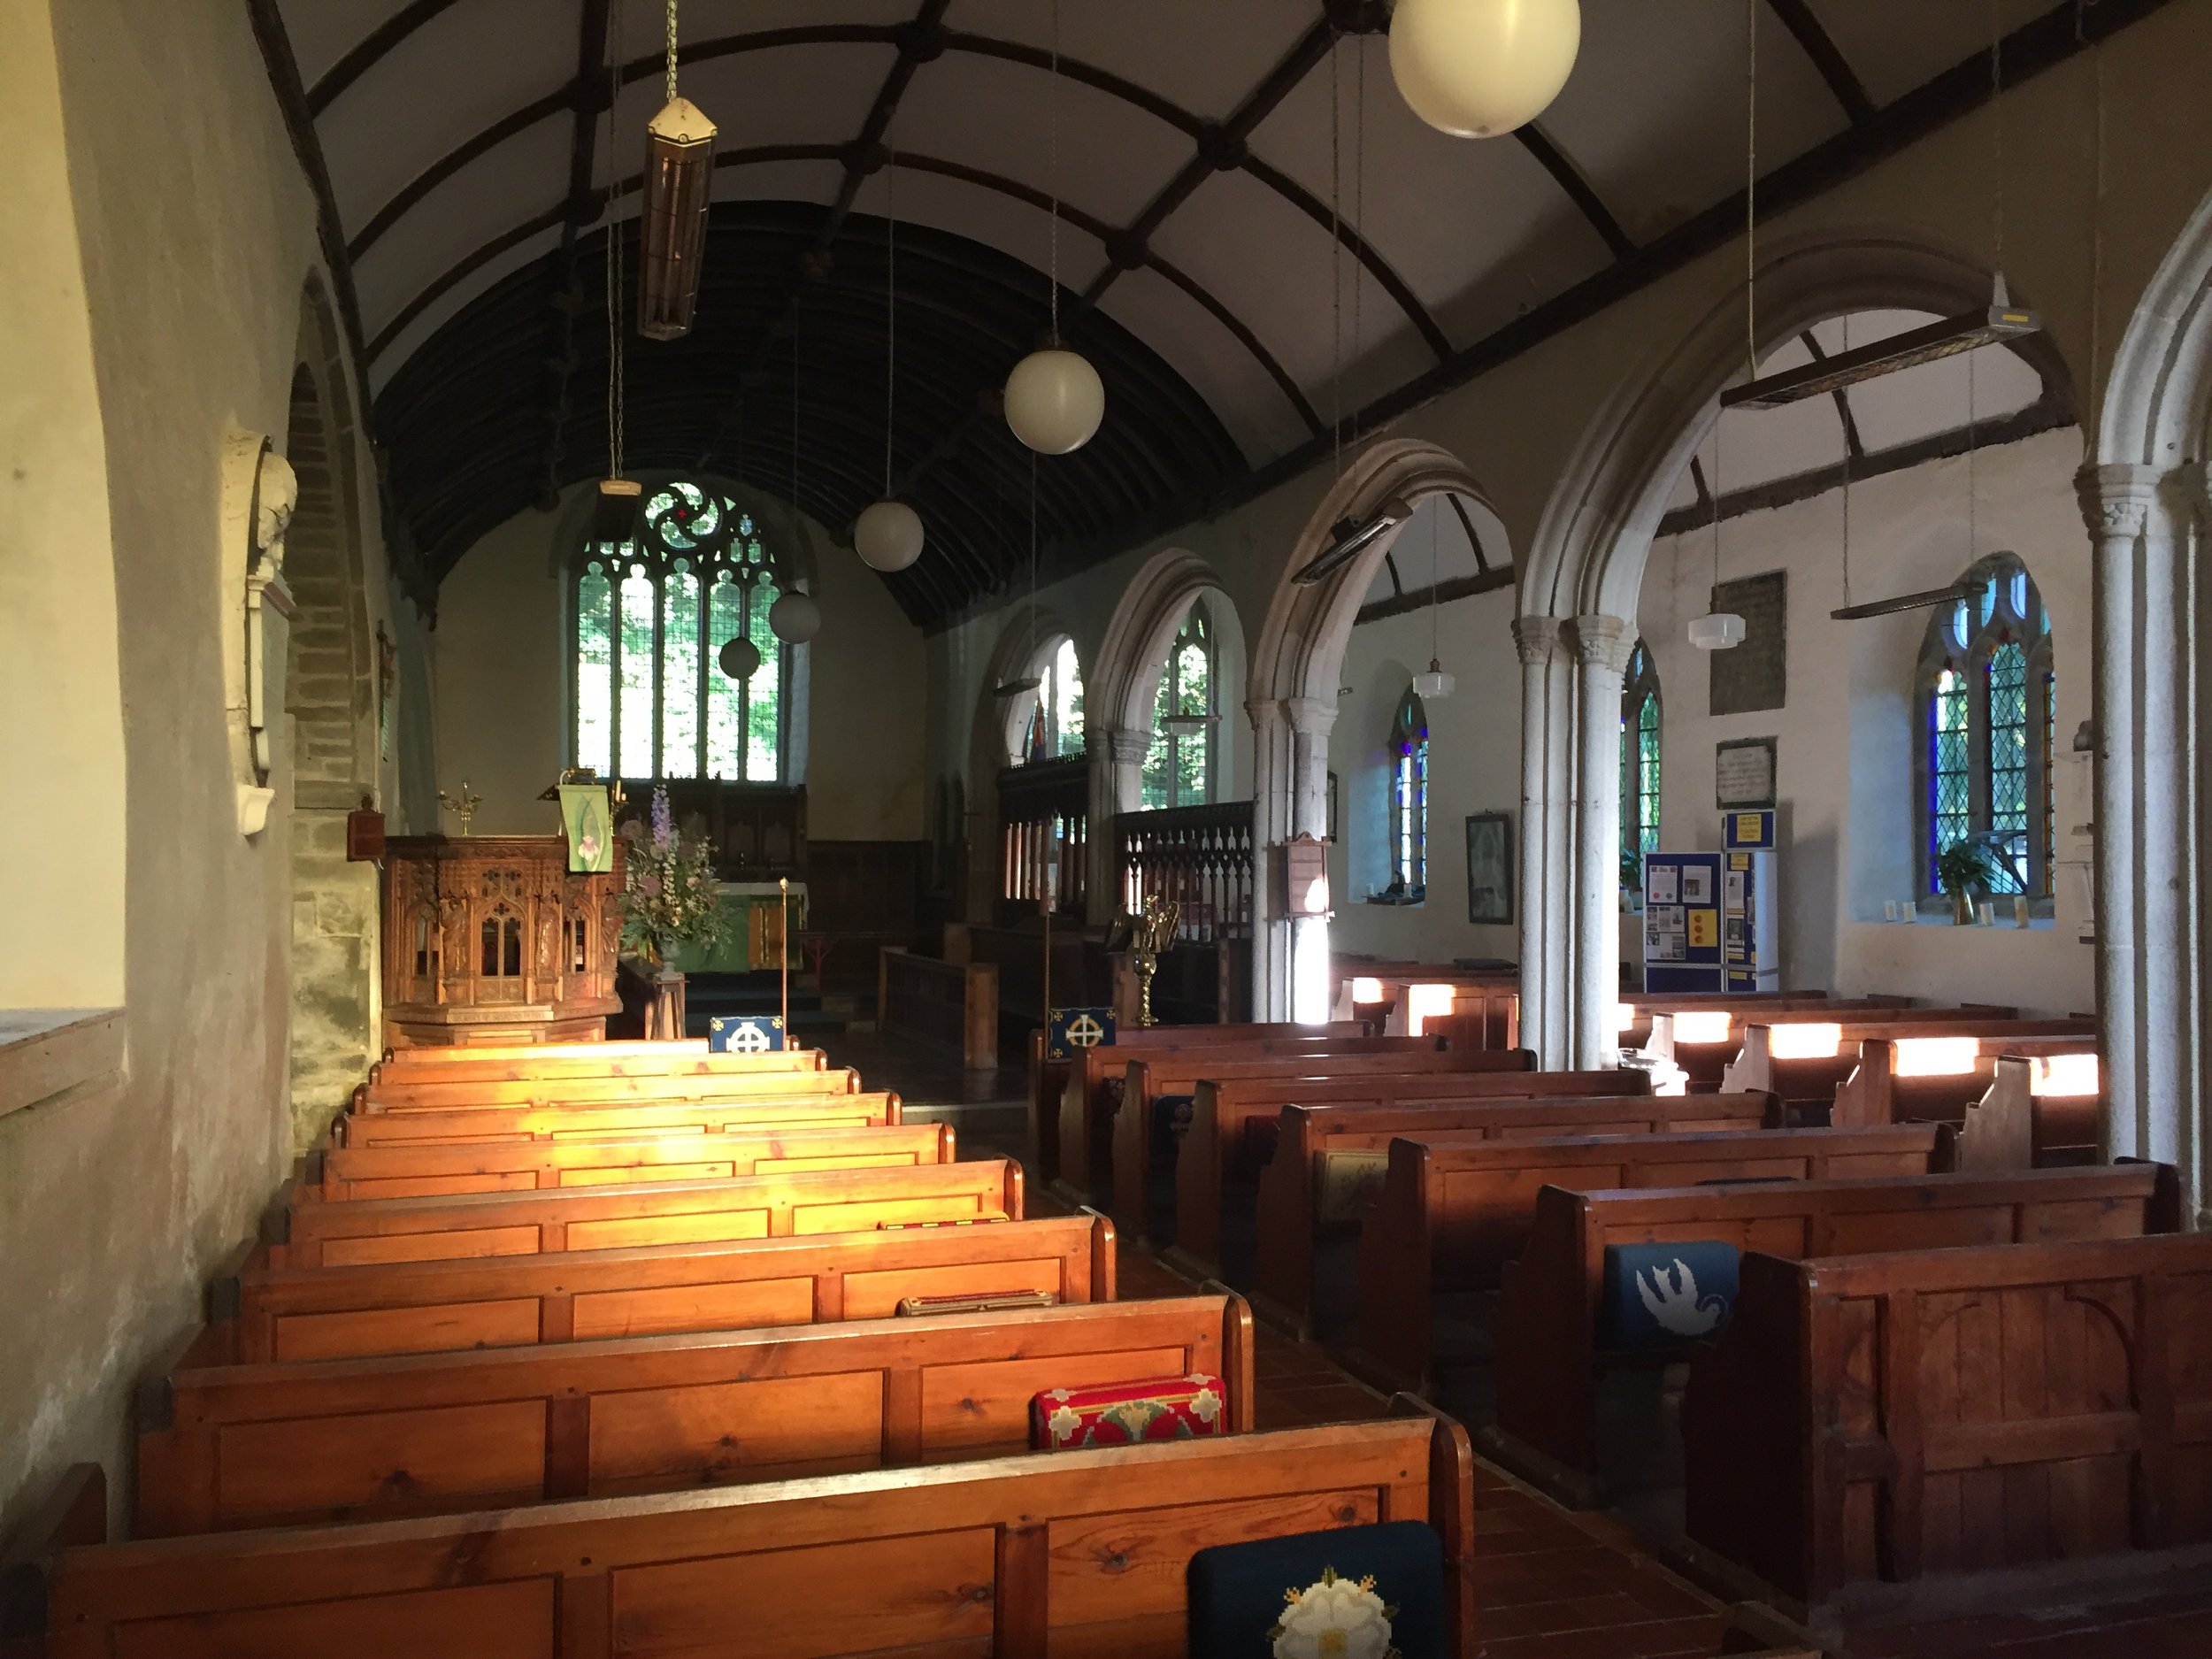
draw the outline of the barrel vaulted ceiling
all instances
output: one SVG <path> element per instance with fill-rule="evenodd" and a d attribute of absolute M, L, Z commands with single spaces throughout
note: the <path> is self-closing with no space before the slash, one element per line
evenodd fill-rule
<path fill-rule="evenodd" d="M 1050 200 L 1058 197 L 1062 331 L 1099 365 L 1109 391 L 1106 426 L 1086 450 L 1036 462 L 1038 532 L 1053 569 L 1101 557 L 1276 480 L 1327 453 L 1334 419 L 1383 419 L 1727 238 L 1741 224 L 1746 7 L 1725 0 L 1584 0 L 1582 56 L 1562 95 L 1533 126 L 1508 139 L 1455 141 L 1421 125 L 1394 92 L 1378 0 L 1061 0 L 1056 92 L 1050 0 L 683 0 L 682 88 L 720 127 L 704 289 L 694 334 L 671 344 L 627 340 L 629 467 L 706 466 L 789 495 L 841 535 L 884 483 L 887 211 L 898 224 L 898 407 L 891 474 L 930 527 L 929 550 L 887 583 L 916 622 L 936 627 L 1007 588 L 1026 566 L 1031 459 L 1005 432 L 995 390 L 1046 331 Z M 326 242 L 342 252 L 395 499 L 434 578 L 492 526 L 606 467 L 604 224 L 634 238 L 643 125 L 662 99 L 660 0 L 253 0 L 309 163 L 325 174 Z M 1782 206 L 1902 146 L 1989 95 L 1989 6 L 1943 0 L 1757 0 L 1762 202 Z M 2031 73 L 2153 8 L 2159 0 L 2100 0 L 2078 33 L 2074 4 L 1997 0 L 2008 81 Z M 610 4 L 622 88 L 608 142 Z"/>

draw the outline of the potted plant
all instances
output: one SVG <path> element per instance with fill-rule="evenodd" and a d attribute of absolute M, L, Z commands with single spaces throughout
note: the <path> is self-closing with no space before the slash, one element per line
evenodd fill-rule
<path fill-rule="evenodd" d="M 1997 875 L 1996 866 L 1986 847 L 1974 839 L 1962 838 L 1940 849 L 1934 861 L 1934 872 L 1939 887 L 1952 898 L 1955 925 L 1970 925 L 1974 918 L 1974 890 L 1985 889 Z"/>
<path fill-rule="evenodd" d="M 1624 845 L 1620 851 L 1619 873 L 1622 909 L 1627 911 L 1640 911 L 1641 908 L 1642 857 L 1639 850 Z"/>
<path fill-rule="evenodd" d="M 634 818 L 622 825 L 620 833 L 627 842 L 622 943 L 656 965 L 658 984 L 655 1002 L 648 1015 L 647 1037 L 672 1040 L 683 1037 L 682 975 L 673 965 L 677 951 L 685 945 L 709 946 L 720 941 L 728 929 L 710 850 L 703 840 L 680 835 L 675 828 L 666 789 L 655 789 L 649 826 Z"/>

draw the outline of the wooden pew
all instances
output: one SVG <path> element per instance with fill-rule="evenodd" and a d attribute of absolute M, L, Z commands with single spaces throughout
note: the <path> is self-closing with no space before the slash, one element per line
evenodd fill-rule
<path fill-rule="evenodd" d="M 1394 1379 L 1423 1389 L 1432 1385 L 1432 1298 L 1438 1293 L 1484 1289 L 1514 1277 L 1512 1259 L 1525 1245 L 1535 1250 L 1548 1192 L 1692 1188 L 1717 1195 L 1732 1188 L 1702 1183 L 1809 1183 L 1922 1177 L 1948 1165 L 1948 1145 L 1935 1125 L 1899 1125 L 1873 1130 L 1760 1130 L 1555 1137 L 1506 1141 L 1453 1132 L 1421 1132 L 1393 1140 L 1383 1183 L 1363 1218 L 1358 1249 L 1359 1315 L 1354 1369 L 1373 1380 Z"/>
<path fill-rule="evenodd" d="M 2018 1056 L 2008 1053 L 1995 1059 L 1990 1087 L 1964 1114 L 1957 1141 L 1958 1167 L 1964 1171 L 1986 1172 L 2098 1162 L 2105 1114 L 2098 1056 Z"/>
<path fill-rule="evenodd" d="M 1743 1027 L 1740 1054 L 1724 1071 L 1721 1087 L 1728 1091 L 1766 1089 L 1782 1098 L 1786 1117 L 1799 1118 L 1809 1111 L 1817 1119 L 1832 1109 L 1835 1094 L 1856 1064 L 1861 1046 L 1865 1041 L 1975 1036 L 2014 1040 L 2046 1037 L 2094 1037 L 2093 1023 L 2078 1019 L 2020 1019 L 1979 1017 L 1975 1011 L 1901 1010 L 1913 1018 L 1858 1021 L 1755 1023 Z"/>
<path fill-rule="evenodd" d="M 1012 1160 L 983 1160 L 911 1168 L 847 1170 L 718 1179 L 280 1206 L 267 1225 L 273 1262 L 299 1266 L 536 1253 L 872 1229 L 882 1222 L 966 1219 L 998 1214 L 1019 1219 L 1023 1196 L 1022 1168 Z"/>
<path fill-rule="evenodd" d="M 807 1128 L 862 1128 L 902 1123 L 902 1105 L 895 1092 L 874 1092 L 716 1102 L 678 1101 L 599 1107 L 550 1105 L 497 1106 L 344 1114 L 333 1127 L 332 1144 L 349 1148 L 488 1141 L 621 1138 L 646 1134 L 705 1135 Z"/>
<path fill-rule="evenodd" d="M 713 1054 L 703 1041 L 499 1046 L 495 1048 L 444 1047 L 403 1049 L 371 1065 L 368 1080 L 373 1084 L 449 1080 L 518 1080 L 528 1078 L 646 1077 L 683 1075 L 753 1075 L 813 1072 L 827 1069 L 826 1056 L 819 1050 L 795 1048 L 770 1052 Z"/>
<path fill-rule="evenodd" d="M 1148 1234 L 1148 1210 L 1153 1179 L 1162 1162 L 1156 1156 L 1153 1118 L 1163 1094 L 1190 1093 L 1194 1130 L 1197 1096 L 1207 1085 L 1214 1090 L 1217 1114 L 1238 1114 L 1240 1125 L 1271 1118 L 1273 1110 L 1290 1098 L 1378 1102 L 1468 1096 L 1457 1080 L 1470 1076 L 1531 1075 L 1534 1056 L 1521 1049 L 1419 1051 L 1402 1055 L 1318 1057 L 1290 1064 L 1228 1064 L 1179 1073 L 1152 1061 L 1132 1064 L 1124 1102 L 1138 1101 L 1141 1110 L 1117 1112 L 1113 1125 L 1110 1210 L 1126 1235 L 1141 1240 Z M 1471 1091 L 1476 1095 L 1496 1093 L 1486 1084 Z M 1181 1162 L 1178 1150 L 1168 1163 L 1171 1170 Z"/>
<path fill-rule="evenodd" d="M 1084 1064 L 1088 1050 L 1079 1050 L 1071 1060 L 1053 1060 L 1047 1057 L 1048 1033 L 1041 1027 L 1029 1033 L 1027 1045 L 1028 1130 L 1036 1178 L 1049 1183 L 1060 1178 L 1059 1141 L 1061 1105 L 1071 1071 Z M 1140 1051 L 1198 1046 L 1209 1043 L 1267 1041 L 1308 1042 L 1362 1034 L 1356 1023 L 1319 1026 L 1286 1022 L 1136 1027 L 1118 1031 L 1115 1045 L 1098 1051 L 1102 1064 L 1113 1058 L 1116 1048 Z"/>
<path fill-rule="evenodd" d="M 1090 1213 L 987 1224 L 487 1257 L 440 1259 L 306 1268 L 273 1265 L 261 1251 L 213 1286 L 211 1322 L 191 1358 L 204 1364 L 259 1363 L 586 1340 L 747 1326 L 785 1326 L 891 1315 L 902 1296 L 1049 1292 L 1060 1303 L 1114 1301 L 1116 1254 L 1111 1222 Z"/>
<path fill-rule="evenodd" d="M 1768 993 L 1682 993 L 1624 992 L 1620 997 L 1616 1035 L 1617 1046 L 1622 1049 L 1644 1048 L 1651 1043 L 1656 1015 L 1682 1012 L 1722 1011 L 1731 1013 L 1732 1022 L 1752 1012 L 1777 1012 L 1836 1005 L 1824 990 L 1795 990 Z M 1855 1006 L 1909 1006 L 1910 998 L 1878 996 L 1851 1000 Z"/>
<path fill-rule="evenodd" d="M 1856 1064 L 1835 1091 L 1830 1121 L 1839 1126 L 1913 1120 L 1962 1122 L 1969 1108 L 1985 1094 L 1994 1079 L 1996 1060 L 2004 1054 L 2046 1057 L 2061 1054 L 2095 1055 L 2096 1037 L 2087 1033 L 2074 1037 L 1969 1037 L 1901 1041 L 1895 1038 L 1867 1038 L 1860 1043 Z"/>
<path fill-rule="evenodd" d="M 1389 1146 L 1397 1137 L 1451 1133 L 1455 1138 L 1532 1139 L 1567 1136 L 1742 1132 L 1770 1125 L 1779 1108 L 1770 1095 L 1572 1095 L 1546 1099 L 1400 1099 L 1393 1105 L 1351 1100 L 1335 1103 L 1309 1094 L 1281 1110 L 1277 1148 L 1260 1173 L 1256 1206 L 1257 1248 L 1252 1300 L 1256 1313 L 1302 1336 L 1312 1334 L 1313 1251 L 1325 1229 L 1357 1234 L 1361 1220 L 1341 1217 L 1325 1225 L 1317 1215 L 1325 1168 L 1339 1187 L 1381 1181 L 1389 1164 Z"/>
<path fill-rule="evenodd" d="M 1784 1182 L 1752 1187 L 1573 1191 L 1548 1186 L 1539 1194 L 1527 1248 L 1505 1271 L 1497 1320 L 1498 1449 L 1510 1461 L 1576 1495 L 1586 1497 L 1595 1479 L 1595 1373 L 1602 1357 L 1596 1345 L 1604 1251 L 1606 1245 L 1711 1239 L 1788 1258 L 2003 1243 L 2126 1238 L 2178 1230 L 2180 1190 L 2170 1166 L 2138 1164 L 2024 1171 L 2003 1176 L 1949 1174 L 1905 1179 Z"/>
<path fill-rule="evenodd" d="M 450 1194 L 545 1189 L 608 1184 L 718 1179 L 810 1170 L 901 1167 L 955 1162 L 955 1135 L 949 1125 L 918 1124 L 885 1127 L 779 1130 L 691 1136 L 641 1136 L 326 1148 L 308 1155 L 288 1195 L 293 1204 Z"/>
<path fill-rule="evenodd" d="M 1186 1653 L 1185 1571 L 1197 1548 L 1378 1520 L 1428 1520 L 1442 1540 L 1451 1655 L 1474 1659 L 1472 1460 L 1463 1429 L 1432 1414 L 1384 1420 L 623 1498 L 558 1502 L 423 1519 L 244 1532 L 93 1547 L 36 1547 L 4 1585 L 15 1624 L 52 1659 L 131 1655 L 192 1659 L 306 1654 L 441 1659 L 611 1659 L 614 1654 L 764 1653 L 758 1633 L 772 1632 L 781 1655 L 989 1655 L 1013 1659 L 1178 1659 Z M 88 1470 L 55 1543 L 80 1535 L 106 1499 L 96 1469 Z"/>
<path fill-rule="evenodd" d="M 1167 1064 L 1202 1053 L 1221 1065 L 1237 1060 L 1359 1054 L 1398 1054 L 1436 1050 L 1439 1043 L 1403 1038 L 1335 1035 L 1318 1041 L 1304 1037 L 1265 1038 L 1240 1042 L 1172 1046 L 1162 1050 L 1139 1050 L 1129 1045 L 1088 1050 L 1071 1064 L 1061 1100 L 1057 1140 L 1059 1168 L 1054 1188 L 1074 1202 L 1086 1201 L 1095 1187 L 1102 1198 L 1110 1182 L 1114 1123 L 1126 1094 L 1130 1066 L 1147 1058 Z"/>
<path fill-rule="evenodd" d="M 1233 1179 L 1240 1184 L 1253 1180 L 1276 1145 L 1257 1143 L 1256 1125 L 1275 1129 L 1286 1102 L 1325 1098 L 1304 1079 L 1208 1078 L 1197 1088 L 1192 1125 L 1179 1151 L 1175 1166 L 1176 1242 L 1165 1254 L 1179 1267 L 1204 1278 L 1218 1277 L 1225 1190 Z M 1451 1097 L 1462 1102 L 1488 1099 L 1525 1101 L 1604 1094 L 1643 1096 L 1649 1087 L 1647 1073 L 1617 1070 L 1547 1072 L 1496 1070 L 1453 1073 Z M 1379 1090 L 1365 1097 L 1384 1105 L 1418 1097 Z M 1268 1085 L 1256 1091 L 1244 1087 L 1251 1081 Z"/>
<path fill-rule="evenodd" d="M 1825 1625 L 1856 1591 L 1943 1575 L 2212 1543 L 2212 1237 L 2192 1235 L 1786 1259 L 1747 1255 L 1732 1321 L 1694 1362 L 1682 1406 L 1689 1538 L 1761 1581 L 1762 1596 Z M 2068 1599 L 2094 1600 L 2095 1576 L 2076 1572 Z"/>
<path fill-rule="evenodd" d="M 860 1092 L 859 1075 L 847 1067 L 828 1070 L 780 1072 L 741 1072 L 542 1079 L 531 1076 L 497 1079 L 462 1079 L 365 1084 L 356 1089 L 352 1105 L 356 1113 L 552 1103 L 608 1105 L 636 1102 L 727 1101 L 847 1094 Z"/>
<path fill-rule="evenodd" d="M 1253 1427 L 1251 1317 L 1240 1298 L 1219 1295 L 636 1338 L 401 1357 L 180 1369 L 150 1377 L 138 1393 L 135 1536 L 150 1539 L 243 1527 L 382 1518 L 934 1463 L 1028 1450 L 1028 1402 L 1041 1389 L 1202 1372 L 1220 1378 L 1225 1428 L 1237 1433 Z"/>

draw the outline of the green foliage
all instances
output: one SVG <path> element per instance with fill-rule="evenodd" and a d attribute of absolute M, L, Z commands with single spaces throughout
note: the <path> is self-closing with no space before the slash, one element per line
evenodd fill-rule
<path fill-rule="evenodd" d="M 664 963 L 679 944 L 709 948 L 722 941 L 730 931 L 710 849 L 704 840 L 679 834 L 672 823 L 665 788 L 655 790 L 650 825 L 633 818 L 619 830 L 627 843 L 622 942 L 637 953 L 648 950 Z"/>
<path fill-rule="evenodd" d="M 1947 844 L 1936 856 L 1934 872 L 1939 887 L 1948 895 L 1970 891 L 1978 887 L 1985 890 L 2001 877 L 1999 870 L 1988 849 L 1978 841 L 1962 838 Z"/>

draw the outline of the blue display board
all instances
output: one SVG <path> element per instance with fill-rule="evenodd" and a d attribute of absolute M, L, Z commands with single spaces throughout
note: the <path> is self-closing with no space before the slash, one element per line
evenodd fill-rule
<path fill-rule="evenodd" d="M 1722 918 L 1724 854 L 1719 852 L 1654 852 L 1644 854 L 1644 984 L 1647 992 L 1717 993 L 1724 988 Z"/>
<path fill-rule="evenodd" d="M 1118 1023 L 1113 1009 L 1102 1005 L 1054 1008 L 1048 1011 L 1047 1049 L 1048 1057 L 1057 1062 L 1071 1058 L 1073 1050 L 1098 1046 L 1115 1046 Z"/>
<path fill-rule="evenodd" d="M 757 1053 L 780 1051 L 787 1048 L 784 1020 L 778 1015 L 715 1016 L 709 1020 L 709 1047 L 711 1053 Z"/>

